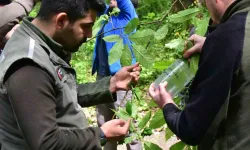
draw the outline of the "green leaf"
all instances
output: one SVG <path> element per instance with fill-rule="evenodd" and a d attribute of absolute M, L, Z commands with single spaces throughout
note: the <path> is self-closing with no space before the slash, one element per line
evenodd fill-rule
<path fill-rule="evenodd" d="M 110 35 L 103 38 L 104 41 L 109 42 L 117 42 L 120 38 L 120 36 L 116 34 L 112 35 Z"/>
<path fill-rule="evenodd" d="M 168 33 L 168 29 L 169 29 L 167 24 L 165 24 L 165 25 L 160 28 L 160 29 L 155 32 L 154 36 L 156 40 L 161 40 L 165 38 Z"/>
<path fill-rule="evenodd" d="M 190 71 L 195 74 L 197 72 L 198 68 L 199 61 L 200 55 L 198 54 L 196 54 L 192 56 L 190 62 Z"/>
<path fill-rule="evenodd" d="M 168 19 L 171 21 L 169 22 L 176 23 L 182 23 L 186 21 L 191 19 L 193 17 L 197 15 L 201 10 L 198 8 L 192 8 L 188 9 L 185 10 L 181 11 L 180 11 L 176 14 L 174 14 L 168 17 Z"/>
<path fill-rule="evenodd" d="M 148 107 L 157 107 L 157 104 L 152 100 L 148 103 Z"/>
<path fill-rule="evenodd" d="M 169 60 L 165 61 L 157 62 L 155 63 L 153 68 L 157 69 L 161 71 L 162 71 L 168 68 L 173 62 L 174 61 L 170 61 Z"/>
<path fill-rule="evenodd" d="M 179 46 L 184 40 L 180 39 L 175 39 L 169 42 L 170 43 L 165 44 L 165 48 L 166 47 L 170 49 L 177 49 Z"/>
<path fill-rule="evenodd" d="M 137 18 L 132 19 L 126 26 L 125 29 L 125 34 L 129 34 L 135 30 L 139 24 L 139 19 Z"/>
<path fill-rule="evenodd" d="M 199 61 L 200 55 L 199 54 L 195 54 L 194 56 L 193 54 L 190 60 L 190 71 L 194 74 L 197 72 L 198 68 Z M 193 47 L 193 43 L 190 41 L 188 41 L 187 45 L 187 49 L 191 49 L 189 48 Z"/>
<path fill-rule="evenodd" d="M 148 112 L 145 116 L 141 121 L 138 126 L 138 128 L 143 129 L 147 124 L 151 117 L 151 111 L 148 111 Z"/>
<path fill-rule="evenodd" d="M 145 128 L 144 129 L 142 133 L 142 136 L 149 136 L 153 134 L 152 129 L 147 127 Z"/>
<path fill-rule="evenodd" d="M 159 146 L 153 143 L 149 142 L 145 142 L 144 145 L 145 150 L 162 150 Z"/>
<path fill-rule="evenodd" d="M 96 36 L 103 26 L 105 24 L 104 21 L 108 21 L 109 18 L 108 15 L 105 14 L 105 15 L 100 16 L 98 20 L 97 20 L 92 28 L 92 37 Z"/>
<path fill-rule="evenodd" d="M 131 120 L 129 130 L 131 132 L 135 132 L 135 130 L 136 128 L 134 123 L 133 120 Z"/>
<path fill-rule="evenodd" d="M 170 49 L 175 49 L 179 51 L 180 52 L 182 52 L 184 50 L 185 44 L 185 40 L 181 39 L 175 39 L 169 42 L 170 43 L 165 44 L 165 48 L 166 47 Z"/>
<path fill-rule="evenodd" d="M 152 41 L 152 40 L 154 37 L 154 31 L 151 29 L 147 29 L 143 30 L 135 31 L 137 32 L 129 36 L 129 39 L 133 42 L 137 44 L 142 45 L 150 41 Z"/>
<path fill-rule="evenodd" d="M 189 49 L 193 47 L 194 45 L 192 41 L 188 40 L 186 44 L 186 49 Z"/>
<path fill-rule="evenodd" d="M 132 105 L 131 101 L 128 101 L 126 104 L 126 109 L 127 113 L 131 116 L 133 110 L 132 109 Z"/>
<path fill-rule="evenodd" d="M 117 6 L 116 8 L 113 8 L 112 13 L 111 11 L 110 15 L 118 16 L 120 12 L 120 10 Z"/>
<path fill-rule="evenodd" d="M 165 140 L 167 141 L 174 135 L 172 131 L 168 128 L 165 130 Z"/>
<path fill-rule="evenodd" d="M 174 98 L 174 102 L 177 104 L 181 104 L 180 103 L 182 99 L 182 97 L 180 96 L 178 96 Z"/>
<path fill-rule="evenodd" d="M 162 110 L 159 109 L 156 113 L 155 111 L 155 113 L 150 122 L 150 123 L 149 127 L 153 129 L 159 128 L 166 124 L 163 114 Z"/>
<path fill-rule="evenodd" d="M 122 55 L 120 59 L 122 67 L 123 66 L 130 66 L 132 63 L 132 54 L 127 44 L 123 50 L 123 51 Z"/>
<path fill-rule="evenodd" d="M 111 110 L 116 113 L 114 114 L 120 119 L 126 120 L 127 122 L 128 119 L 132 119 L 131 118 L 127 111 L 123 108 L 119 108 L 118 111 L 116 111 L 112 109 Z M 129 130 L 130 132 L 134 132 L 136 128 L 135 129 L 135 125 L 133 121 L 134 120 L 131 120 Z"/>
<path fill-rule="evenodd" d="M 124 141 L 125 141 L 125 144 L 127 144 L 131 143 L 137 139 L 138 139 L 138 135 L 134 133 L 133 133 L 128 136 L 130 137 L 126 137 Z"/>
<path fill-rule="evenodd" d="M 110 51 L 109 56 L 109 63 L 110 65 L 114 63 L 120 59 L 122 55 L 124 46 L 123 44 L 123 40 L 121 39 L 120 38 L 112 48 Z"/>
<path fill-rule="evenodd" d="M 135 101 L 128 101 L 126 105 L 126 110 L 131 117 L 134 118 L 135 118 L 138 112 L 138 107 Z"/>
<path fill-rule="evenodd" d="M 115 115 L 120 119 L 127 120 L 131 117 L 129 115 L 124 108 L 119 108 L 119 110 L 117 111 L 113 110 L 111 110 L 115 112 Z"/>
<path fill-rule="evenodd" d="M 202 20 L 199 20 L 198 22 L 198 19 L 196 24 L 195 27 L 196 25 L 195 34 L 201 35 L 199 36 L 204 36 L 207 31 L 208 26 L 209 22 L 209 17 L 206 18 Z"/>
<path fill-rule="evenodd" d="M 170 147 L 170 150 L 184 150 L 184 149 L 186 145 L 186 144 L 182 142 L 179 142 L 175 144 Z"/>
<path fill-rule="evenodd" d="M 135 139 L 135 137 L 126 137 L 124 141 L 124 144 L 128 144 L 133 142 Z"/>
<path fill-rule="evenodd" d="M 37 15 L 40 9 L 41 3 L 42 2 L 37 2 L 35 6 L 33 8 L 29 15 L 31 17 L 35 18 Z"/>
<path fill-rule="evenodd" d="M 115 109 L 111 109 L 114 113 L 115 111 L 115 115 L 120 119 L 126 120 L 126 121 L 131 118 L 127 111 L 123 108 L 119 108 L 118 111 L 113 110 Z M 135 125 L 131 119 L 129 130 L 129 131 L 134 132 L 135 130 Z"/>
<path fill-rule="evenodd" d="M 153 58 L 147 50 L 143 47 L 142 46 L 133 44 L 133 46 L 132 44 L 133 49 L 137 62 L 141 62 L 140 63 L 143 67 L 148 68 L 152 67 L 153 63 Z"/>

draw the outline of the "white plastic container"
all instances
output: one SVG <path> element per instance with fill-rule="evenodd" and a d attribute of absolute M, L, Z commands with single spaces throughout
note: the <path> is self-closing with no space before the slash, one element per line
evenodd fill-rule
<path fill-rule="evenodd" d="M 178 59 L 166 69 L 154 82 L 156 87 L 158 87 L 159 84 L 165 82 L 165 81 L 169 83 L 168 84 L 166 90 L 170 93 L 173 98 L 180 92 L 184 89 L 187 84 L 194 78 L 195 74 L 195 72 L 192 72 L 190 69 L 189 64 L 186 60 Z"/>

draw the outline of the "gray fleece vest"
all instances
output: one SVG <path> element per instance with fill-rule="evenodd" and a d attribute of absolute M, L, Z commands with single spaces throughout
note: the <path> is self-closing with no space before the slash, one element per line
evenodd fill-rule
<path fill-rule="evenodd" d="M 3 83 L 4 78 L 10 66 L 22 59 L 27 59 L 31 60 L 48 72 L 50 76 L 54 79 L 54 88 L 56 92 L 57 108 L 57 115 L 56 117 L 59 128 L 70 129 L 74 128 L 83 129 L 87 127 L 87 121 L 85 116 L 81 109 L 81 108 L 77 101 L 77 86 L 75 76 L 75 71 L 63 60 L 56 55 L 45 42 L 28 27 L 24 22 L 21 27 L 17 29 L 15 33 L 11 39 L 7 44 L 0 58 L 0 104 L 6 106 L 3 108 L 6 108 L 2 115 L 0 113 L 0 143 L 10 143 L 4 146 L 6 150 L 15 150 L 27 149 L 25 141 L 21 132 L 18 128 L 18 124 L 15 122 L 10 122 L 7 120 L 15 120 L 13 113 L 7 113 L 12 111 L 12 110 L 6 89 Z M 13 143 L 13 141 L 18 141 L 17 143 Z"/>

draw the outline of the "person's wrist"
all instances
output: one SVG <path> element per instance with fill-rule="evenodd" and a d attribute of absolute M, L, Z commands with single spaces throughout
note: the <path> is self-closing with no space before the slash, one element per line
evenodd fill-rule
<path fill-rule="evenodd" d="M 104 146 L 107 142 L 107 138 L 102 128 L 100 128 L 101 132 L 100 136 L 100 140 L 101 146 Z"/>
<path fill-rule="evenodd" d="M 162 110 L 167 104 L 174 104 L 175 105 L 174 101 L 172 100 L 164 100 L 166 101 L 162 101 L 159 106 Z"/>
<path fill-rule="evenodd" d="M 166 104 L 167 106 L 168 102 L 164 102 L 159 105 L 160 109 L 163 109 Z"/>
<path fill-rule="evenodd" d="M 117 81 L 115 76 L 112 76 L 110 80 L 110 88 L 109 88 L 111 93 L 115 93 L 117 91 L 116 88 L 116 83 Z"/>

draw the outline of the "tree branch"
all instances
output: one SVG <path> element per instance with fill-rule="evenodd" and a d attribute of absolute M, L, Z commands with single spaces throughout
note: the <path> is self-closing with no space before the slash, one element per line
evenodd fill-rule
<path fill-rule="evenodd" d="M 182 2 L 181 0 L 179 0 L 179 1 L 184 9 L 186 9 L 186 8 Z"/>

